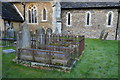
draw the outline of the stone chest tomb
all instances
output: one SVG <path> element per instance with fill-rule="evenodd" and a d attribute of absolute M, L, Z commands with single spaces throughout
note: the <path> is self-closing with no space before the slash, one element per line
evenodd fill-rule
<path fill-rule="evenodd" d="M 16 59 L 14 59 L 15 62 L 26 65 L 27 66 L 39 68 L 44 66 L 49 68 L 56 69 L 71 70 L 71 69 L 77 60 L 78 60 L 82 53 L 84 49 L 84 36 L 69 35 L 57 34 L 52 34 L 52 30 L 50 29 L 46 30 L 46 34 L 43 28 L 38 28 L 35 35 L 33 36 L 31 36 L 29 30 L 28 32 L 28 27 L 25 21 L 22 26 L 23 26 L 21 33 L 18 33 L 17 48 L 17 52 Z"/>

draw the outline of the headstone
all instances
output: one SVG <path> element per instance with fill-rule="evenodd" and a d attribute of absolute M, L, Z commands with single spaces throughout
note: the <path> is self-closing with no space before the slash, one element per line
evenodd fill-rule
<path fill-rule="evenodd" d="M 52 33 L 52 29 L 48 28 L 46 31 L 46 33 L 47 35 L 51 35 Z"/>
<path fill-rule="evenodd" d="M 46 44 L 48 44 L 52 41 L 51 40 L 52 29 L 48 28 L 46 31 L 46 38 L 47 36 L 46 40 Z"/>
<path fill-rule="evenodd" d="M 7 32 L 8 36 L 10 37 L 14 37 L 14 29 L 13 28 L 9 28 Z"/>
<path fill-rule="evenodd" d="M 55 34 L 59 34 L 58 28 L 56 26 L 55 33 Z"/>
<path fill-rule="evenodd" d="M 102 39 L 104 35 L 105 31 L 106 30 L 102 30 L 100 35 L 99 39 Z"/>
<path fill-rule="evenodd" d="M 108 32 L 107 31 L 104 37 L 104 39 L 105 41 L 108 35 Z"/>
<path fill-rule="evenodd" d="M 18 32 L 17 37 L 17 46 L 18 50 L 20 48 L 22 48 L 22 32 L 20 32 L 22 31 Z"/>
<path fill-rule="evenodd" d="M 6 31 L 9 27 L 10 29 L 10 26 L 8 22 L 5 23 Z"/>
<path fill-rule="evenodd" d="M 8 22 L 5 22 L 5 31 L 4 35 L 5 37 L 9 36 L 8 33 L 8 29 L 10 28 L 10 24 L 9 26 Z"/>
<path fill-rule="evenodd" d="M 26 21 L 22 24 L 21 28 L 22 26 L 22 32 L 21 30 L 22 34 L 22 38 L 21 36 L 22 39 L 21 46 L 23 48 L 31 48 L 31 37 L 29 29 Z"/>
<path fill-rule="evenodd" d="M 12 49 L 6 49 L 8 50 L 3 50 L 3 53 L 7 54 L 12 53 L 17 51 Z"/>
<path fill-rule="evenodd" d="M 45 44 L 45 30 L 43 28 L 39 27 L 38 27 L 36 31 L 36 36 L 37 34 L 36 41 L 36 48 L 39 48 L 44 46 Z"/>

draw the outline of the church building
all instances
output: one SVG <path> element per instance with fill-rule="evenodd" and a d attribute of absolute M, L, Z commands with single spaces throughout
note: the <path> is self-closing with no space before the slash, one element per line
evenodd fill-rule
<path fill-rule="evenodd" d="M 30 30 L 35 31 L 36 31 L 37 27 L 41 27 L 45 29 L 45 31 L 50 28 L 50 30 L 51 28 L 53 33 L 62 34 L 70 34 L 81 35 L 85 35 L 86 38 L 99 38 L 100 35 L 103 30 L 107 33 L 108 33 L 108 37 L 107 38 L 108 40 L 112 40 L 119 39 L 120 27 L 120 3 L 118 2 L 56 2 L 50 1 L 46 2 L 42 2 L 38 1 L 40 2 L 3 2 L 2 9 L 3 14 L 2 18 L 4 23 L 6 23 L 7 20 L 10 25 L 11 25 L 17 30 L 21 29 L 20 28 L 20 25 L 23 21 L 27 21 L 27 23 L 29 27 Z M 4 17 L 8 12 L 3 12 L 8 9 L 3 8 L 6 7 L 10 7 L 6 5 L 10 5 L 12 10 L 11 11 L 13 12 L 9 12 L 10 15 L 8 16 L 12 17 L 11 19 L 7 19 L 7 17 L 4 18 Z M 19 23 L 18 25 L 12 25 L 16 23 L 14 22 Z M 19 17 L 14 17 L 17 15 Z M 4 26 L 2 27 L 5 27 L 5 24 L 3 24 Z M 7 10 L 9 11 L 9 9 Z M 13 17 L 13 21 L 12 19 Z M 13 10 L 15 11 L 12 11 Z M 16 19 L 18 20 L 15 20 Z"/>

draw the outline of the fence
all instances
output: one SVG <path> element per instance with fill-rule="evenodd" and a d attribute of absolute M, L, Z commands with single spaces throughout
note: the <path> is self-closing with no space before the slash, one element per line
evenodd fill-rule
<path fill-rule="evenodd" d="M 17 46 L 17 54 L 16 54 L 18 58 L 17 59 L 19 63 L 19 60 L 28 61 L 32 63 L 32 62 L 36 62 L 45 64 L 51 66 L 49 65 L 56 66 L 56 65 L 58 66 L 71 67 L 69 66 L 73 65 L 74 61 L 78 60 L 80 56 L 81 55 L 83 50 L 84 50 L 84 36 L 71 35 L 65 34 L 60 34 L 62 35 L 57 34 L 39 34 L 35 33 L 37 34 L 32 34 L 32 31 L 31 34 L 31 48 L 18 48 Z M 3 32 L 1 33 L 3 33 L 2 38 L 0 38 L 2 41 L 2 43 L 4 46 L 13 45 L 16 40 L 17 36 L 17 32 L 13 31 L 9 33 L 5 31 Z M 48 30 L 48 32 L 53 32 L 49 30 Z M 42 32 L 44 33 L 44 31 Z"/>
<path fill-rule="evenodd" d="M 74 61 L 79 58 L 82 53 L 82 52 L 84 49 L 84 36 L 68 35 L 63 35 L 49 34 L 51 35 L 43 34 L 39 35 L 39 36 L 34 34 L 33 36 L 32 34 L 31 43 L 31 48 L 19 48 L 17 52 L 18 61 L 19 60 L 23 60 L 32 62 L 36 62 L 43 63 L 51 65 L 66 66 L 66 67 L 71 66 L 72 63 L 73 65 L 73 61 Z"/>

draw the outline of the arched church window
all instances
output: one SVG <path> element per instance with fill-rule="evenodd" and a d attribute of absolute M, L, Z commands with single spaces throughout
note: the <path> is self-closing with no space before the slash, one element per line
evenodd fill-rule
<path fill-rule="evenodd" d="M 69 11 L 67 14 L 67 19 L 66 23 L 67 21 L 67 26 L 71 26 L 72 20 L 72 15 Z"/>
<path fill-rule="evenodd" d="M 43 21 L 46 21 L 47 19 L 47 13 L 45 7 L 43 10 Z"/>
<path fill-rule="evenodd" d="M 108 12 L 107 18 L 108 16 L 107 21 L 107 25 L 110 26 L 112 25 L 113 16 L 113 12 L 109 11 L 111 12 Z"/>
<path fill-rule="evenodd" d="M 91 25 L 91 13 L 90 12 L 86 12 L 86 25 L 89 26 Z"/>
<path fill-rule="evenodd" d="M 28 14 L 29 18 L 28 16 L 29 21 L 28 19 L 29 23 L 37 23 L 37 11 L 35 6 L 33 5 L 29 7 Z"/>

